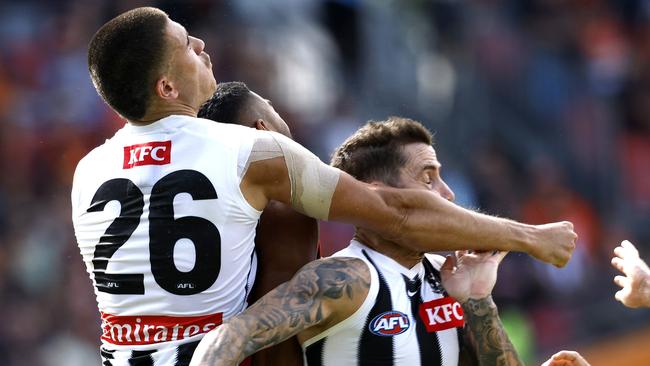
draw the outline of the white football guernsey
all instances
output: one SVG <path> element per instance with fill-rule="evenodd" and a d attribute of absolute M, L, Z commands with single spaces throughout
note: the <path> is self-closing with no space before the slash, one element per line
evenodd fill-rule
<path fill-rule="evenodd" d="M 259 130 L 184 116 L 170 116 L 146 126 L 127 125 L 81 160 L 75 173 L 71 197 L 74 228 L 80 250 L 94 286 L 102 323 L 102 356 L 106 365 L 127 365 L 137 361 L 144 365 L 180 365 L 188 363 L 196 343 L 203 335 L 246 307 L 246 299 L 255 275 L 254 235 L 260 212 L 248 204 L 239 188 L 243 169 Z"/>
<path fill-rule="evenodd" d="M 436 260 L 434 255 L 427 254 L 423 260 L 412 268 L 406 268 L 388 257 L 353 240 L 348 247 L 332 255 L 360 258 L 367 264 L 371 274 L 371 284 L 367 298 L 357 311 L 348 318 L 302 344 L 306 366 L 366 365 L 383 366 L 417 366 L 434 365 L 449 366 L 458 364 L 464 318 L 460 304 L 447 295 L 440 282 L 439 271 L 440 261 Z"/>

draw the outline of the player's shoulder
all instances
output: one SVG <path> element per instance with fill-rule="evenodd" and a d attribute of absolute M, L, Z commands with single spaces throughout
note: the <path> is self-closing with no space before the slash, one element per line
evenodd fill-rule
<path fill-rule="evenodd" d="M 187 127 L 216 133 L 225 134 L 223 133 L 230 134 L 249 135 L 254 134 L 255 129 L 236 124 L 217 122 L 207 119 L 196 117 L 187 117 L 192 119 L 191 123 L 186 124 Z"/>
<path fill-rule="evenodd" d="M 81 158 L 77 164 L 75 171 L 75 178 L 81 173 L 89 170 L 93 171 L 97 169 L 101 169 L 105 165 L 103 162 L 105 158 L 107 149 L 108 150 L 111 139 L 107 139 L 105 142 L 89 151 L 83 158 Z"/>
<path fill-rule="evenodd" d="M 372 266 L 364 255 L 364 247 L 359 243 L 353 240 L 348 246 L 334 253 L 329 257 L 324 259 L 333 259 L 340 260 L 339 264 L 340 263 L 345 263 L 358 269 L 362 268 L 371 269 Z"/>
<path fill-rule="evenodd" d="M 353 256 L 331 256 L 317 259 L 306 264 L 303 268 L 315 269 L 318 268 L 343 268 L 347 266 L 353 266 L 355 267 L 366 266 L 365 261 L 360 258 Z"/>
<path fill-rule="evenodd" d="M 360 282 L 369 286 L 371 275 L 369 267 L 365 261 L 357 257 L 331 256 L 313 261 L 305 265 L 299 272 L 304 277 L 313 280 L 324 286 L 320 291 L 327 291 L 329 287 L 339 287 L 343 285 L 349 285 Z"/>

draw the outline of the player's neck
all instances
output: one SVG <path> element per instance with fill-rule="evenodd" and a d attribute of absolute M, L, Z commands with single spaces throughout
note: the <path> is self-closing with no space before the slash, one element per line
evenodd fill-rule
<path fill-rule="evenodd" d="M 411 268 L 422 260 L 423 254 L 401 246 L 391 241 L 387 240 L 372 232 L 359 228 L 357 228 L 355 232 L 354 239 L 378 252 L 379 252 L 391 258 L 406 268 Z"/>
<path fill-rule="evenodd" d="M 166 117 L 173 115 L 182 115 L 194 117 L 197 117 L 197 110 L 189 105 L 183 104 L 167 104 L 165 105 L 159 105 L 151 108 L 142 119 L 136 120 L 129 120 L 129 122 L 134 124 L 141 125 L 145 125 L 150 124 Z"/>

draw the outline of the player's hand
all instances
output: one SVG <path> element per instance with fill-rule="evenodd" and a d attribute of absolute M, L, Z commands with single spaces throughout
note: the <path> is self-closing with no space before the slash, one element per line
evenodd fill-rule
<path fill-rule="evenodd" d="M 590 366 L 588 362 L 577 352 L 573 351 L 564 351 L 564 350 L 555 354 L 548 360 L 540 366 Z"/>
<path fill-rule="evenodd" d="M 615 298 L 626 306 L 631 308 L 644 307 L 650 307 L 650 270 L 647 264 L 640 258 L 637 250 L 631 242 L 624 240 L 620 245 L 614 249 L 614 256 L 611 261 L 612 265 L 618 270 L 622 272 L 624 276 L 619 275 L 614 278 L 614 282 L 623 289 L 615 293 Z"/>
<path fill-rule="evenodd" d="M 450 296 L 454 297 L 458 302 L 463 303 L 469 299 L 482 299 L 490 295 L 493 288 L 496 282 L 498 266 L 502 259 L 506 256 L 507 252 L 477 252 L 457 251 L 455 256 L 449 255 L 440 270 L 442 285 L 446 289 Z"/>
<path fill-rule="evenodd" d="M 574 227 L 572 223 L 567 221 L 559 222 L 541 225 L 537 225 L 534 240 L 534 248 L 528 253 L 536 258 L 547 263 L 552 264 L 557 267 L 564 267 L 569 260 L 576 245 L 577 235 L 574 231 Z"/>

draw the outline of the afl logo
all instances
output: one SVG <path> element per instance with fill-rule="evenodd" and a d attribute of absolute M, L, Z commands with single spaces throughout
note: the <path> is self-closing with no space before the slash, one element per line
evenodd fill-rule
<path fill-rule="evenodd" d="M 408 329 L 410 325 L 408 317 L 403 313 L 396 311 L 389 311 L 378 315 L 369 323 L 369 330 L 374 334 L 380 336 L 394 336 L 403 333 Z"/>

